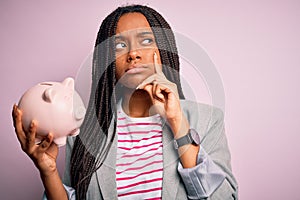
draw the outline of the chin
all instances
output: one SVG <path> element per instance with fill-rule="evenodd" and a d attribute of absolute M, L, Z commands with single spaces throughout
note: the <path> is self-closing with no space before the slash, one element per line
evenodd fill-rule
<path fill-rule="evenodd" d="M 123 85 L 122 86 L 130 89 L 134 89 L 135 90 L 138 85 L 143 82 L 146 78 L 144 77 L 139 77 L 141 78 L 135 77 L 136 78 L 130 77 L 131 78 L 124 76 L 120 79 L 119 80 L 117 84 Z"/>
<path fill-rule="evenodd" d="M 131 89 L 136 89 L 136 87 L 142 82 L 124 82 L 126 83 L 121 83 L 123 86 L 124 87 Z"/>

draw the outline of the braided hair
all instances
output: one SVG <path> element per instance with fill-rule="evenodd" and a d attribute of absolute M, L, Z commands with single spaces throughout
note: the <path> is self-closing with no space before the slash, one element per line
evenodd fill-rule
<path fill-rule="evenodd" d="M 85 118 L 81 128 L 80 134 L 76 137 L 72 151 L 70 168 L 71 182 L 72 187 L 76 189 L 76 198 L 86 200 L 86 194 L 92 175 L 103 163 L 106 157 L 116 133 L 116 121 L 112 122 L 113 115 L 117 115 L 116 110 L 116 106 L 118 99 L 116 92 L 115 61 L 115 46 L 114 37 L 116 33 L 116 29 L 119 19 L 123 14 L 137 12 L 143 14 L 146 18 L 154 34 L 156 42 L 160 55 L 163 68 L 163 72 L 169 81 L 177 84 L 178 93 L 180 99 L 184 99 L 179 76 L 179 60 L 174 35 L 169 25 L 166 21 L 160 14 L 150 7 L 139 5 L 129 5 L 131 6 L 119 7 L 105 18 L 102 23 L 98 32 L 93 55 L 92 78 L 92 84 L 89 102 Z M 114 129 L 112 138 L 108 139 L 108 130 L 111 125 Z"/>

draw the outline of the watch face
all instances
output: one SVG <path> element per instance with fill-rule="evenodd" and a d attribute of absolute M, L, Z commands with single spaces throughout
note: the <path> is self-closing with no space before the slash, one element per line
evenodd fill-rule
<path fill-rule="evenodd" d="M 200 144 L 200 137 L 198 133 L 197 134 L 196 130 L 192 129 L 190 129 L 191 136 L 194 142 L 198 145 Z"/>

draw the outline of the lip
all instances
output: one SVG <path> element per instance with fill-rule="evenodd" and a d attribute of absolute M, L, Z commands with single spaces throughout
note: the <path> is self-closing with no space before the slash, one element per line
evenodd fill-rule
<path fill-rule="evenodd" d="M 127 70 L 126 68 L 125 73 L 130 74 L 134 74 L 139 73 L 145 70 L 147 67 L 146 65 L 138 64 L 133 64 L 135 65 L 131 65 Z"/>

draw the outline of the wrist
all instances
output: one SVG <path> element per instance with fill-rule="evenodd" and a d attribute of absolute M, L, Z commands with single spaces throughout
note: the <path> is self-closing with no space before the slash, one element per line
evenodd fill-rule
<path fill-rule="evenodd" d="M 46 178 L 54 176 L 59 174 L 57 168 L 55 167 L 56 168 L 45 170 L 39 169 L 40 175 L 42 178 Z"/>
<path fill-rule="evenodd" d="M 179 138 L 187 134 L 188 131 L 190 127 L 188 121 L 184 115 L 182 113 L 178 118 L 174 118 L 168 121 L 169 124 L 172 130 L 174 138 L 175 139 Z"/>

